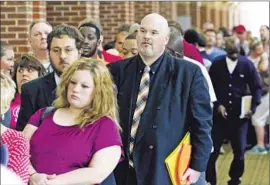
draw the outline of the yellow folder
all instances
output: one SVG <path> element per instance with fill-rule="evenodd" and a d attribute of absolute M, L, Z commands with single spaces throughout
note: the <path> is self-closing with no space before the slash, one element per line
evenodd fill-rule
<path fill-rule="evenodd" d="M 188 131 L 182 140 L 169 156 L 165 159 L 165 163 L 171 180 L 173 185 L 184 185 L 188 182 L 186 181 L 181 181 L 181 179 L 187 169 L 188 169 L 190 161 L 191 155 L 191 147 L 190 134 Z"/>

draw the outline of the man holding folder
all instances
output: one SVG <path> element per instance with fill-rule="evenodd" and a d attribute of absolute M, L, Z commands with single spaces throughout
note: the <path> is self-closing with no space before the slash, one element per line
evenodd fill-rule
<path fill-rule="evenodd" d="M 137 38 L 138 49 L 139 55 L 114 63 L 108 65 L 114 79 L 117 89 L 117 95 L 120 112 L 120 123 L 123 130 L 122 135 L 123 144 L 126 159 L 118 165 L 115 171 L 117 185 L 171 185 L 173 184 L 166 167 L 165 160 L 179 144 L 189 130 L 191 142 L 192 147 L 190 163 L 181 180 L 188 179 L 188 184 L 195 184 L 200 177 L 201 173 L 205 171 L 212 147 L 212 142 L 210 134 L 212 125 L 212 112 L 208 90 L 205 80 L 199 67 L 187 61 L 173 57 L 165 52 L 166 45 L 169 40 L 169 30 L 167 20 L 159 14 L 154 13 L 144 16 L 141 22 L 141 27 L 138 29 Z M 199 184 L 204 185 L 205 181 Z"/>
<path fill-rule="evenodd" d="M 208 164 L 206 176 L 207 180 L 212 185 L 220 184 L 217 182 L 216 167 L 216 163 L 222 143 L 224 138 L 227 137 L 230 141 L 234 156 L 229 172 L 230 180 L 228 181 L 228 185 L 237 185 L 241 183 L 240 178 L 243 174 L 244 170 L 244 159 L 249 119 L 255 111 L 257 106 L 260 102 L 261 96 L 261 85 L 259 77 L 255 67 L 251 61 L 244 56 L 240 56 L 240 49 L 235 44 L 234 38 L 230 38 L 226 40 L 225 46 L 227 55 L 216 59 L 211 66 L 209 72 L 217 98 L 217 100 L 214 105 L 214 109 L 212 137 L 214 146 L 214 152 L 212 153 Z M 249 87 L 252 97 L 251 106 L 251 110 L 246 112 L 241 117 L 241 105 L 249 102 L 248 101 L 244 102 L 246 98 L 242 98 L 249 94 L 247 87 Z"/>

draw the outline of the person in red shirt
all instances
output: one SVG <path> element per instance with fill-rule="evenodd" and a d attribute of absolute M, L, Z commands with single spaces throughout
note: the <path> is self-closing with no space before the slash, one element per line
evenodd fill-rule
<path fill-rule="evenodd" d="M 21 178 L 24 183 L 28 183 L 29 177 L 30 177 L 29 170 L 30 161 L 29 146 L 29 142 L 24 136 L 22 133 L 8 128 L 6 127 L 1 123 L 1 144 L 5 145 L 7 147 L 8 151 L 8 162 L 7 167 Z M 1 118 L 9 108 L 10 103 L 13 98 L 15 94 L 15 84 L 9 76 L 1 72 L 1 110 Z"/>
<path fill-rule="evenodd" d="M 204 64 L 202 55 L 201 54 L 197 48 L 191 44 L 184 40 L 183 41 L 183 48 L 184 56 L 188 57 L 197 61 L 202 64 Z M 168 25 L 170 29 L 170 30 L 175 29 L 180 33 L 178 34 L 184 35 L 184 33 L 181 26 L 178 22 L 174 21 L 168 21 Z"/>

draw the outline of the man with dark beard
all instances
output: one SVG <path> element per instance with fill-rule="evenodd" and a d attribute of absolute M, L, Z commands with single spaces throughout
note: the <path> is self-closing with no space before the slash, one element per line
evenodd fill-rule
<path fill-rule="evenodd" d="M 27 123 L 29 119 L 35 112 L 41 108 L 46 107 L 51 105 L 55 98 L 55 90 L 60 81 L 60 77 L 63 70 L 70 65 L 80 57 L 80 52 L 83 38 L 78 29 L 75 27 L 64 24 L 57 26 L 48 34 L 47 41 L 50 60 L 52 66 L 55 71 L 43 77 L 24 84 L 22 85 L 21 90 L 21 108 L 19 114 L 17 123 L 16 130 L 22 131 Z"/>
<path fill-rule="evenodd" d="M 98 58 L 98 49 L 97 51 L 98 46 L 100 43 L 101 42 L 100 37 L 101 34 L 99 28 L 95 25 L 89 21 L 85 20 L 84 20 L 79 24 L 78 28 L 84 38 L 82 46 L 82 56 L 85 57 L 90 58 L 88 57 L 94 58 Z"/>

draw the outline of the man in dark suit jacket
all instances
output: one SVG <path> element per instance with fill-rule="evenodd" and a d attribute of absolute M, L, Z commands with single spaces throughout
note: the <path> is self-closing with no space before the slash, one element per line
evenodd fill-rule
<path fill-rule="evenodd" d="M 146 16 L 141 23 L 141 27 L 138 31 L 137 36 L 139 55 L 116 63 L 108 64 L 113 76 L 118 91 L 117 95 L 120 112 L 120 123 L 123 130 L 122 137 L 126 159 L 120 163 L 115 171 L 116 180 L 118 185 L 172 185 L 164 160 L 174 149 L 182 139 L 188 130 L 191 134 L 192 153 L 190 165 L 184 176 L 191 184 L 196 182 L 200 176 L 201 172 L 205 171 L 212 146 L 212 141 L 210 136 L 212 121 L 212 112 L 208 90 L 201 71 L 198 66 L 182 59 L 178 59 L 164 52 L 169 39 L 169 33 L 168 24 L 165 18 L 157 14 L 153 13 Z M 150 68 L 150 86 L 149 93 L 146 104 L 140 119 L 133 150 L 132 155 L 130 155 L 131 127 L 136 106 L 137 97 L 140 92 L 139 87 L 142 76 L 142 72 L 148 65 Z"/>
<path fill-rule="evenodd" d="M 47 38 L 48 49 L 51 62 L 54 72 L 47 75 L 43 77 L 24 84 L 22 87 L 21 98 L 21 106 L 18 118 L 16 129 L 22 131 L 30 118 L 35 112 L 41 108 L 46 107 L 51 105 L 55 98 L 55 90 L 60 80 L 60 76 L 64 68 L 68 66 L 78 59 L 79 59 L 80 55 L 81 44 L 83 40 L 83 38 L 78 29 L 72 26 L 66 25 L 59 25 L 52 30 L 49 34 Z"/>
<path fill-rule="evenodd" d="M 63 25 L 56 26 L 48 36 L 47 39 L 49 55 L 54 72 L 47 75 L 43 77 L 24 84 L 23 84 L 22 88 L 21 97 L 21 106 L 20 110 L 16 130 L 23 130 L 29 119 L 35 112 L 41 108 L 45 107 L 50 106 L 55 99 L 55 92 L 56 88 L 59 83 L 61 74 L 64 69 L 78 59 L 79 59 L 81 51 L 81 47 L 83 42 L 83 37 L 77 28 L 69 25 L 61 24 Z M 115 183 L 113 174 L 110 174 L 102 183 L 102 185 L 114 185 Z"/>
<path fill-rule="evenodd" d="M 214 185 L 218 184 L 216 174 L 216 161 L 219 155 L 220 148 L 225 137 L 229 139 L 233 150 L 234 156 L 230 170 L 229 175 L 231 179 L 228 181 L 228 185 L 236 185 L 240 184 L 240 178 L 244 171 L 244 156 L 245 154 L 247 133 L 249 120 L 251 116 L 255 111 L 257 106 L 260 102 L 261 96 L 261 86 L 258 74 L 253 63 L 244 56 L 240 56 L 240 48 L 236 46 L 234 39 L 230 38 L 225 43 L 227 55 L 216 59 L 211 66 L 209 72 L 217 98 L 217 100 L 214 105 L 214 109 L 212 137 L 214 146 L 214 152 L 212 153 L 208 164 L 206 176 L 207 181 Z M 247 87 L 249 87 L 252 97 L 251 110 L 242 118 L 240 118 L 242 97 L 248 95 Z"/>

